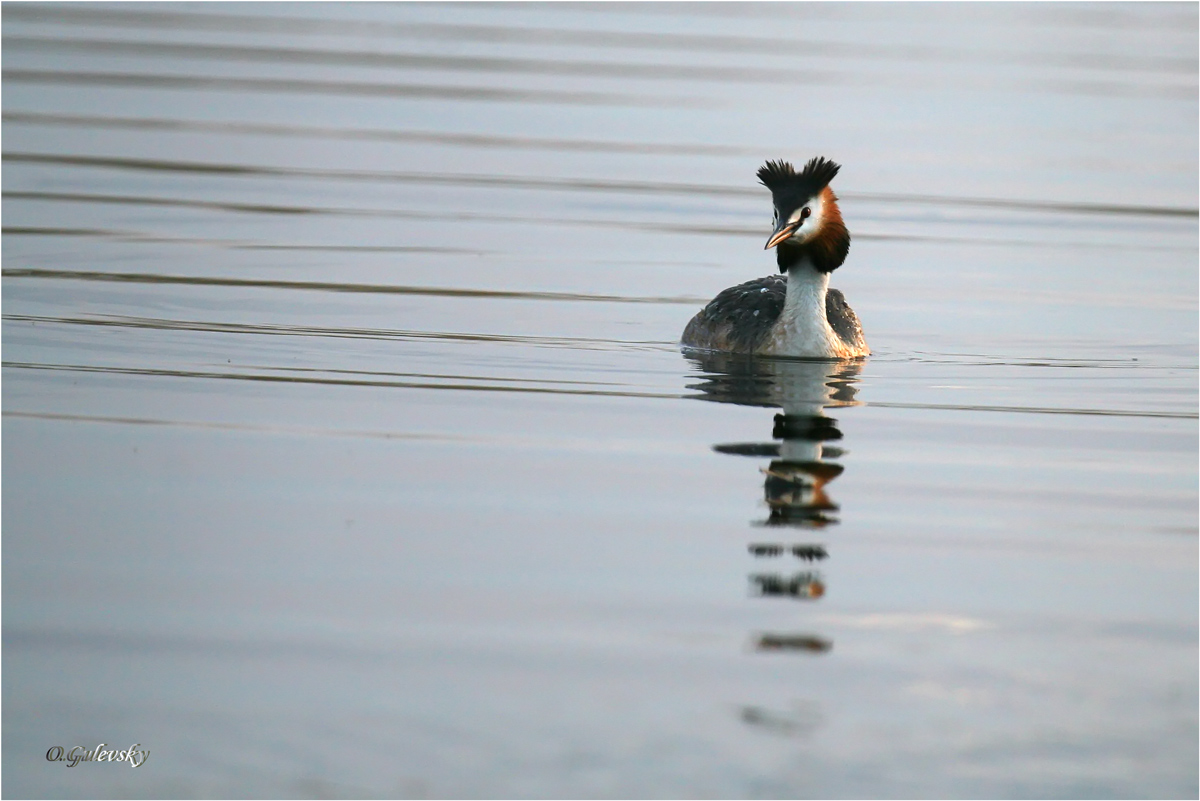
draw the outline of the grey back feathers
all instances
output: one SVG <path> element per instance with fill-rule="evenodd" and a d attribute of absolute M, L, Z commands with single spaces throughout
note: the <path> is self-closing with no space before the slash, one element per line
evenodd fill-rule
<path fill-rule="evenodd" d="M 774 325 L 782 313 L 786 296 L 786 276 L 771 275 L 729 288 L 721 292 L 690 321 L 683 334 L 682 343 L 687 346 L 710 350 L 741 352 L 754 352 L 767 340 Z"/>
<path fill-rule="evenodd" d="M 865 338 L 861 325 L 857 316 L 846 301 L 842 292 L 831 287 L 827 292 L 826 299 L 826 315 L 830 326 L 838 337 L 848 345 L 854 347 L 865 346 Z"/>

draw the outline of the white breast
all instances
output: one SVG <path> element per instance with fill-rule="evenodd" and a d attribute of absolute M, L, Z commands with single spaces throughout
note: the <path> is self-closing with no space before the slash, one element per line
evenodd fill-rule
<path fill-rule="evenodd" d="M 850 355 L 847 348 L 828 323 L 826 312 L 826 298 L 830 275 L 816 270 L 805 262 L 789 268 L 786 297 L 784 308 L 770 335 L 758 352 L 767 355 L 818 358 L 846 358 Z"/>

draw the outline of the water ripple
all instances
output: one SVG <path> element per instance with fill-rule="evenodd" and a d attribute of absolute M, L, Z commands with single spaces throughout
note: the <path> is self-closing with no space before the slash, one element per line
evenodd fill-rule
<path fill-rule="evenodd" d="M 645 398 L 675 400 L 693 396 L 677 393 L 540 386 L 549 382 L 536 379 L 494 378 L 447 374 L 395 373 L 368 371 L 282 368 L 265 368 L 290 374 L 197 370 L 5 361 L 1 363 L 4 368 L 61 372 L 95 373 L 160 378 L 186 378 L 277 383 L 406 389 L 417 389 Z M 1200 417 L 1196 412 L 1103 409 L 1085 408 L 914 403 L 871 401 L 859 405 L 882 408 L 922 410 L 1146 418 L 1191 420 Z M 397 380 L 404 377 L 434 379 L 422 381 Z M 524 387 L 517 382 L 528 382 Z"/>
<path fill-rule="evenodd" d="M 198 59 L 240 62 L 298 64 L 368 68 L 412 69 L 491 74 L 499 73 L 655 80 L 682 80 L 731 83 L 774 83 L 833 82 L 847 80 L 844 74 L 807 68 L 795 69 L 601 61 L 571 61 L 559 59 L 433 55 L 414 53 L 336 50 L 306 48 L 136 42 L 120 40 L 61 39 L 11 36 L 4 38 L 4 47 L 16 50 L 54 51 L 131 56 Z"/>
<path fill-rule="evenodd" d="M 164 378 L 186 378 L 296 384 L 409 389 L 422 389 L 491 392 L 678 399 L 683 396 L 678 393 L 661 393 L 641 391 L 568 388 L 539 385 L 550 382 L 529 378 L 527 387 L 515 385 L 523 379 L 500 379 L 461 375 L 403 374 L 379 372 L 339 370 L 312 370 L 326 375 L 314 375 L 173 369 L 3 361 L 4 368 L 64 372 L 72 372 Z M 406 375 L 416 378 L 431 378 L 440 380 L 413 381 L 397 380 Z M 269 368 L 282 371 L 291 368 Z"/>
<path fill-rule="evenodd" d="M 206 286 L 243 287 L 353 293 L 416 295 L 497 299 L 625 303 L 672 304 L 696 305 L 707 302 L 707 298 L 684 296 L 633 296 L 537 291 L 491 290 L 464 288 L 408 286 L 380 284 L 362 284 L 171 275 L 151 273 L 124 273 L 89 271 L 55 270 L 35 268 L 12 268 L 0 272 L 3 277 L 156 284 L 176 284 Z"/>
<path fill-rule="evenodd" d="M 504 175 L 456 174 L 290 167 L 72 154 L 5 152 L 2 160 L 17 163 L 35 163 L 138 171 L 202 173 L 229 175 L 328 179 L 396 183 L 513 188 L 558 191 L 573 191 L 750 197 L 761 200 L 764 192 L 761 188 L 689 183 Z M 1191 207 L 1151 206 L 1033 201 L 1029 200 L 879 193 L 840 193 L 843 199 L 914 204 L 978 207 L 1047 212 L 1189 217 L 1200 217 L 1200 209 Z"/>
<path fill-rule="evenodd" d="M 766 149 L 757 147 L 739 147 L 725 144 L 629 142 L 458 133 L 447 131 L 349 128 L 329 126 L 288 125 L 246 122 L 213 122 L 197 120 L 137 117 L 117 117 L 4 111 L 2 121 L 21 124 L 156 131 L 176 131 L 238 135 L 322 138 L 414 143 L 473 148 L 493 148 L 552 151 L 678 155 L 729 156 L 750 155 L 756 157 Z"/>
<path fill-rule="evenodd" d="M 215 333 L 341 338 L 371 340 L 400 341 L 432 340 L 475 343 L 501 343 L 540 347 L 569 348 L 575 350 L 675 350 L 677 345 L 674 341 L 624 340 L 580 337 L 556 337 L 387 329 L 254 324 L 138 317 L 111 315 L 100 317 L 63 317 L 17 314 L 4 314 L 2 319 L 13 322 L 73 325 L 159 330 L 193 331 Z"/>
<path fill-rule="evenodd" d="M 714 105 L 708 98 L 633 94 L 579 90 L 563 91 L 555 90 L 457 86 L 452 85 L 271 78 L 241 78 L 217 76 L 173 75 L 88 71 L 5 69 L 0 74 L 5 82 L 50 85 L 68 85 L 155 89 L 266 93 L 299 93 L 390 98 L 609 106 L 698 107 Z"/>
<path fill-rule="evenodd" d="M 971 63 L 983 60 L 1003 64 L 1019 63 L 1073 69 L 1166 72 L 1193 75 L 1198 67 L 1196 58 L 1161 55 L 1072 52 L 1050 49 L 1041 51 L 1003 50 L 989 51 L 949 45 L 911 44 L 873 42 L 869 48 L 857 43 L 813 38 L 777 37 L 657 31 L 651 32 L 538 27 L 514 25 L 453 24 L 410 21 L 395 24 L 380 20 L 306 19 L 293 17 L 106 8 L 90 8 L 78 5 L 43 6 L 14 4 L 5 8 L 5 19 L 58 24 L 88 24 L 115 27 L 311 35 L 340 35 L 377 38 L 434 39 L 492 44 L 556 45 L 686 52 L 837 58 L 849 60 Z"/>

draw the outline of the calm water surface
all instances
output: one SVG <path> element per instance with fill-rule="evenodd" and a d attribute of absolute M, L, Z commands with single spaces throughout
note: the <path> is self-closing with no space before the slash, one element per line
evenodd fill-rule
<path fill-rule="evenodd" d="M 3 793 L 9 797 L 378 796 L 1195 797 L 1197 793 L 1197 4 L 995 5 L 60 5 L 3 6 Z M 855 244 L 835 280 L 861 316 L 875 355 L 859 364 L 687 357 L 675 343 L 690 315 L 721 288 L 771 272 L 769 194 L 753 180 L 762 160 L 823 155 L 845 164 L 835 183 Z M 47 762 L 49 747 L 148 748 L 146 765 Z"/>

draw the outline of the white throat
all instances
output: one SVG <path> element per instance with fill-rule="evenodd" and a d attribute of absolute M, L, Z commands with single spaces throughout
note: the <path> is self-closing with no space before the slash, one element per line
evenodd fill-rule
<path fill-rule="evenodd" d="M 806 258 L 789 269 L 784 309 L 766 345 L 765 351 L 771 355 L 816 358 L 838 358 L 843 347 L 827 320 L 826 303 L 830 274 L 816 270 Z"/>

